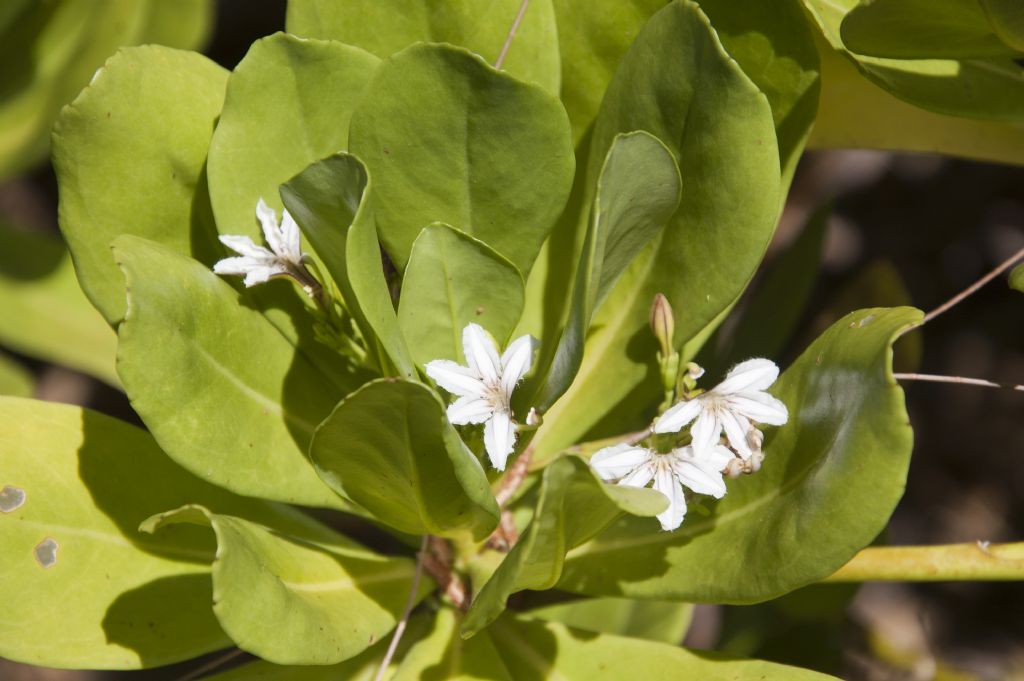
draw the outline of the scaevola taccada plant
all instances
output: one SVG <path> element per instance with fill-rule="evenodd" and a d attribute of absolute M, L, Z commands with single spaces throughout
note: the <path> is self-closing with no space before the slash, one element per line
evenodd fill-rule
<path fill-rule="evenodd" d="M 603 607 L 644 609 L 644 601 L 746 603 L 770 599 L 828 577 L 878 536 L 902 493 L 912 443 L 901 391 L 891 378 L 891 342 L 922 317 L 911 307 L 852 312 L 821 334 L 780 374 L 777 345 L 745 337 L 750 354 L 729 357 L 721 326 L 760 266 L 815 116 L 820 70 L 814 32 L 833 38 L 831 24 L 788 4 L 769 20 L 743 3 L 676 0 L 631 13 L 574 2 L 451 2 L 447 21 L 402 24 L 371 2 L 291 0 L 286 32 L 258 40 L 230 74 L 199 54 L 153 46 L 122 49 L 62 114 L 52 134 L 62 225 L 83 291 L 117 333 L 119 380 L 146 430 L 84 409 L 6 397 L 0 403 L 21 429 L 4 432 L 0 530 L 6 613 L 0 624 L 0 656 L 46 666 L 127 669 L 165 665 L 234 646 L 258 658 L 216 679 L 311 679 L 329 664 L 332 678 L 640 679 L 657 678 L 813 679 L 822 674 L 769 663 L 694 655 L 678 645 L 686 625 L 674 624 L 656 639 L 627 630 L 579 633 L 571 609 L 613 595 Z M 555 600 L 578 599 L 553 612 L 513 593 L 548 590 Z M 762 35 L 770 56 L 741 38 Z M 426 17 L 434 3 L 410 2 Z"/>

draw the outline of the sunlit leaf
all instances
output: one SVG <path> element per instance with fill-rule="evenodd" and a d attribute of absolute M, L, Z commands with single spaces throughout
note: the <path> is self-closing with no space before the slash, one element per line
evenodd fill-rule
<path fill-rule="evenodd" d="M 654 600 L 637 600 L 605 597 L 601 598 L 586 598 L 566 603 L 529 610 L 529 617 L 560 623 L 576 629 L 645 639 L 677 646 L 683 639 L 692 619 L 693 609 L 692 604 Z"/>

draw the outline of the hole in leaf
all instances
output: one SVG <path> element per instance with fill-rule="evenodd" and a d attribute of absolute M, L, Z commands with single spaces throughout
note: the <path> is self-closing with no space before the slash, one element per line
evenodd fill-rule
<path fill-rule="evenodd" d="M 9 513 L 21 507 L 24 503 L 26 499 L 26 494 L 23 489 L 6 484 L 0 492 L 0 512 Z"/>
<path fill-rule="evenodd" d="M 34 547 L 33 553 L 38 563 L 44 568 L 52 567 L 57 562 L 57 553 L 59 546 L 54 539 L 47 537 Z"/>

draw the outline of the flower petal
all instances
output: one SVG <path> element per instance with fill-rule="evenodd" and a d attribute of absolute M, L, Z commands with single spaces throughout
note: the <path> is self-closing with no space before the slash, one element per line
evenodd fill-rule
<path fill-rule="evenodd" d="M 747 440 L 747 433 L 752 426 L 748 420 L 742 415 L 734 412 L 728 409 L 723 409 L 718 413 L 719 419 L 728 441 L 733 448 L 744 460 L 749 459 L 752 453 Z"/>
<path fill-rule="evenodd" d="M 653 427 L 654 433 L 669 433 L 678 432 L 700 414 L 703 407 L 702 401 L 698 399 L 693 399 L 675 404 L 658 418 Z"/>
<path fill-rule="evenodd" d="M 427 363 L 424 367 L 427 375 L 448 392 L 461 396 L 482 397 L 486 391 L 486 387 L 481 381 L 477 372 L 449 360 L 434 360 Z"/>
<path fill-rule="evenodd" d="M 282 218 L 280 230 L 280 234 L 282 238 L 281 249 L 277 254 L 298 266 L 302 262 L 301 239 L 301 233 L 297 224 L 286 208 L 282 214 Z"/>
<path fill-rule="evenodd" d="M 511 342 L 501 357 L 501 386 L 506 396 L 510 396 L 520 379 L 530 370 L 534 351 L 534 339 L 529 335 L 524 335 Z"/>
<path fill-rule="evenodd" d="M 604 448 L 595 453 L 590 460 L 590 464 L 597 474 L 604 480 L 615 480 L 626 476 L 638 467 L 651 460 L 652 454 L 647 448 L 622 443 L 614 446 Z"/>
<path fill-rule="evenodd" d="M 717 414 L 715 410 L 704 410 L 696 420 L 691 430 L 692 442 L 692 447 L 698 452 L 709 450 L 719 443 L 722 427 Z"/>
<path fill-rule="evenodd" d="M 731 395 L 727 398 L 727 402 L 733 410 L 742 414 L 751 420 L 760 423 L 770 425 L 784 425 L 788 420 L 788 410 L 783 402 L 765 392 L 746 391 L 739 394 Z"/>
<path fill-rule="evenodd" d="M 266 242 L 276 254 L 280 254 L 281 239 L 279 237 L 279 230 L 276 212 L 266 204 L 262 197 L 258 201 L 256 209 L 256 214 L 261 226 Z"/>
<path fill-rule="evenodd" d="M 267 259 L 272 260 L 276 259 L 274 254 L 269 250 L 261 246 L 256 245 L 249 236 L 233 235 L 220 235 L 219 240 L 232 250 L 243 256 L 259 259 Z"/>
<path fill-rule="evenodd" d="M 774 383 L 779 374 L 779 368 L 775 363 L 767 359 L 757 358 L 745 361 L 733 367 L 722 382 L 713 389 L 715 393 L 723 395 L 754 390 L 764 390 Z"/>
<path fill-rule="evenodd" d="M 669 504 L 666 510 L 656 516 L 664 529 L 669 531 L 677 529 L 681 524 L 685 516 L 686 510 L 685 497 L 682 488 L 673 471 L 671 465 L 658 465 L 653 488 L 668 498 Z"/>
<path fill-rule="evenodd" d="M 673 471 L 681 483 L 695 492 L 712 496 L 716 498 L 722 498 L 726 492 L 726 486 L 720 470 L 716 470 L 713 464 L 708 459 L 675 457 L 672 463 Z"/>
<path fill-rule="evenodd" d="M 501 375 L 501 362 L 494 339 L 479 325 L 471 322 L 463 330 L 463 351 L 469 367 L 477 371 L 485 383 L 497 386 Z"/>
<path fill-rule="evenodd" d="M 508 456 L 512 453 L 516 439 L 516 432 L 509 414 L 503 410 L 496 410 L 486 422 L 484 430 L 484 438 L 485 448 L 494 467 L 500 471 L 504 470 Z"/>
<path fill-rule="evenodd" d="M 471 395 L 467 395 L 459 398 L 447 408 L 447 415 L 450 422 L 455 425 L 476 424 L 485 422 L 494 413 L 494 408 L 487 400 Z"/>
<path fill-rule="evenodd" d="M 647 486 L 654 477 L 656 466 L 653 457 L 619 480 L 617 484 L 622 485 L 642 488 Z"/>

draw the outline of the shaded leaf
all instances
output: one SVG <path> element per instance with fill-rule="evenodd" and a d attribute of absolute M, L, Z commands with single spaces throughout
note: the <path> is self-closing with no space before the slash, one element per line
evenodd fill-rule
<path fill-rule="evenodd" d="M 35 381 L 31 373 L 19 363 L 5 354 L 0 353 L 0 395 L 19 397 L 29 397 L 33 394 Z"/>
<path fill-rule="evenodd" d="M 658 532 L 653 521 L 626 518 L 568 556 L 559 588 L 590 594 L 738 603 L 766 600 L 825 577 L 871 541 L 884 528 L 904 488 L 912 441 L 901 390 L 891 375 L 891 344 L 897 336 L 920 321 L 923 314 L 911 308 L 876 308 L 851 313 L 832 326 L 782 375 L 772 392 L 787 405 L 791 418 L 786 425 L 768 432 L 764 447 L 766 458 L 762 469 L 755 475 L 731 481 L 728 496 L 713 506 L 710 517 L 690 519 L 675 533 Z"/>
<path fill-rule="evenodd" d="M 689 627 L 693 612 L 692 604 L 654 600 L 636 600 L 607 598 L 588 598 L 532 610 L 528 613 L 530 617 L 559 623 L 576 629 L 644 639 L 675 645 L 682 641 Z"/>
<path fill-rule="evenodd" d="M 406 533 L 457 536 L 468 533 L 477 541 L 487 538 L 498 522 L 498 509 L 483 469 L 447 420 L 443 404 L 431 389 L 422 384 L 392 379 L 383 379 L 367 384 L 343 400 L 318 428 L 310 447 L 310 455 L 321 477 L 336 492 L 360 505 L 386 524 Z"/>
<path fill-rule="evenodd" d="M 980 3 L 985 11 L 996 34 L 1004 43 L 1018 52 L 1024 52 L 1024 6 L 1015 0 L 980 0 Z"/>
<path fill-rule="evenodd" d="M 321 481 L 305 455 L 316 426 L 356 383 L 346 387 L 334 385 L 257 311 L 241 304 L 238 293 L 204 266 L 155 243 L 132 236 L 116 239 L 114 252 L 126 275 L 130 306 L 119 331 L 118 370 L 134 408 L 169 456 L 182 466 L 205 479 L 242 494 L 315 506 L 339 506 L 343 502 Z"/>
<path fill-rule="evenodd" d="M 563 208 L 572 183 L 574 164 L 568 120 L 558 100 L 538 87 L 521 82 L 495 70 L 470 52 L 447 45 L 415 45 L 383 61 L 352 116 L 349 149 L 365 162 L 375 184 L 375 211 L 380 239 L 400 270 L 405 269 L 413 242 L 424 225 L 441 221 L 485 242 L 527 275 L 543 242 Z"/>
<path fill-rule="evenodd" d="M 459 636 L 459 617 L 451 608 L 442 608 L 435 613 L 432 630 L 420 641 L 411 648 L 402 661 L 393 677 L 393 681 L 468 681 L 473 680 L 502 681 L 514 681 L 504 664 L 489 636 L 483 635 L 464 640 Z"/>
<path fill-rule="evenodd" d="M 217 553 L 212 563 L 213 609 L 223 629 L 240 648 L 276 664 L 334 664 L 355 656 L 392 629 L 405 606 L 414 572 L 413 561 L 401 558 L 388 558 L 369 551 L 339 535 L 313 542 L 283 534 L 237 517 L 216 514 L 198 505 L 189 505 L 151 517 L 141 527 L 151 534 L 162 528 L 183 523 L 208 525 L 217 537 Z M 421 583 L 420 598 L 430 589 L 429 584 Z"/>

